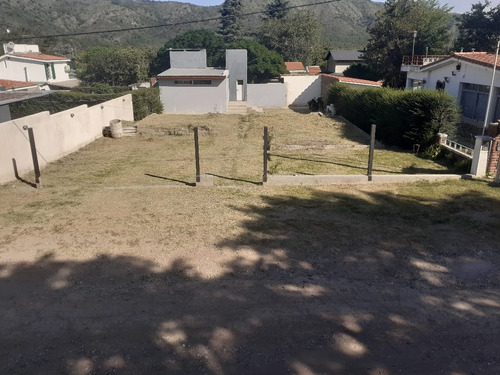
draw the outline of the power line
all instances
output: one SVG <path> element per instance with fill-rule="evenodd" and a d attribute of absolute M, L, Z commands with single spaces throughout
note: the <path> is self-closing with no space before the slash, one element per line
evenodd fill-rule
<path fill-rule="evenodd" d="M 198 20 L 186 21 L 168 24 L 164 24 L 148 26 L 143 26 L 118 29 L 113 29 L 98 31 L 80 32 L 74 33 L 58 34 L 38 36 L 15 38 L 18 40 L 28 40 L 49 38 L 62 37 L 82 36 L 87 35 L 104 34 L 121 32 L 151 29 L 169 27 L 174 27 L 198 23 L 203 23 L 222 20 L 224 17 L 221 16 L 217 17 L 209 18 Z M 314 3 L 292 6 L 286 8 L 287 10 L 322 5 L 342 1 L 340 0 L 326 0 Z M 242 14 L 239 17 L 246 17 L 265 13 L 265 11 L 256 11 Z"/>

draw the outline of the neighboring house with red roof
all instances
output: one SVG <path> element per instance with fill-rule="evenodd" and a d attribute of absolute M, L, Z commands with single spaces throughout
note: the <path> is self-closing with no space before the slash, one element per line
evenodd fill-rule
<path fill-rule="evenodd" d="M 15 44 L 11 42 L 3 45 L 4 49 L 4 55 L 0 56 L 0 79 L 4 79 L 16 81 L 31 82 L 41 84 L 52 83 L 70 80 L 69 74 L 70 68 L 68 64 L 71 59 L 41 53 L 37 45 Z"/>
<path fill-rule="evenodd" d="M 285 62 L 285 64 L 287 71 L 291 74 L 306 74 L 307 72 L 302 62 Z"/>
<path fill-rule="evenodd" d="M 443 57 L 427 64 L 402 64 L 402 71 L 407 71 L 407 89 L 442 89 L 457 99 L 457 103 L 461 105 L 464 117 L 480 126 L 484 123 L 495 59 L 495 54 L 483 52 L 462 52 Z M 497 66 L 494 89 L 491 101 L 490 113 L 488 122 L 495 121 L 500 118 L 500 59 Z"/>
<path fill-rule="evenodd" d="M 17 81 L 4 79 L 0 79 L 0 91 L 14 91 L 39 90 L 39 88 L 38 84 L 31 82 Z"/>

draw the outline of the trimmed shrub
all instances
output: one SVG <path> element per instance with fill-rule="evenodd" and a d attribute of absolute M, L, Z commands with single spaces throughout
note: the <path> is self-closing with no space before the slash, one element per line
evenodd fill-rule
<path fill-rule="evenodd" d="M 163 112 L 163 106 L 160 99 L 160 90 L 156 87 L 131 91 L 128 92 L 132 94 L 134 110 L 134 118 L 136 121 L 140 120 L 153 113 L 158 113 L 158 114 Z"/>
<path fill-rule="evenodd" d="M 134 109 L 134 119 L 137 121 L 153 113 L 160 113 L 164 110 L 160 100 L 158 87 L 139 90 L 105 94 L 89 94 L 81 92 L 55 92 L 45 96 L 11 104 L 10 108 L 12 120 L 45 111 L 49 111 L 52 114 L 73 108 L 82 105 L 94 106 L 106 101 L 128 94 L 132 94 L 133 105 Z"/>
<path fill-rule="evenodd" d="M 396 146 L 410 150 L 414 144 L 419 144 L 423 150 L 434 143 L 438 133 L 442 132 L 452 135 L 459 120 L 460 112 L 453 97 L 441 91 L 426 90 L 416 91 L 404 91 L 387 88 L 377 88 L 361 90 L 354 89 L 344 84 L 334 84 L 329 88 L 328 103 L 335 104 L 336 112 L 355 124 L 367 133 L 372 123 L 377 125 L 377 139 L 387 145 Z"/>

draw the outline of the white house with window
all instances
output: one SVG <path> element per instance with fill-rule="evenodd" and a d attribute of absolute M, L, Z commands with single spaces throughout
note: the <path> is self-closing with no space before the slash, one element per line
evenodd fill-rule
<path fill-rule="evenodd" d="M 228 78 L 229 74 L 228 70 L 215 68 L 207 67 L 206 50 L 169 50 L 171 68 L 161 73 L 157 77 L 158 83 L 160 90 L 160 97 L 164 107 L 164 113 L 200 114 L 203 113 L 226 113 L 229 99 L 229 82 Z"/>
<path fill-rule="evenodd" d="M 457 99 L 457 103 L 461 106 L 464 118 L 482 127 L 485 118 L 495 58 L 495 54 L 483 52 L 466 52 L 464 53 L 456 53 L 426 65 L 416 66 L 407 66 L 403 65 L 402 70 L 407 72 L 407 89 L 442 89 Z M 500 118 L 500 64 L 497 64 L 496 74 L 488 122 L 493 122 Z"/>
<path fill-rule="evenodd" d="M 0 79 L 18 81 L 40 83 L 38 84 L 60 82 L 69 80 L 69 65 L 70 59 L 41 53 L 37 45 L 15 44 L 11 42 L 4 45 L 4 55 L 0 56 Z"/>

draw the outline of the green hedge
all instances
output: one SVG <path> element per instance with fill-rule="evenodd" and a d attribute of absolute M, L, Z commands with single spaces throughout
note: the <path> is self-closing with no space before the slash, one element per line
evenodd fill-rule
<path fill-rule="evenodd" d="M 408 149 L 412 148 L 414 144 L 418 144 L 424 149 L 434 143 L 438 132 L 442 132 L 453 135 L 460 117 L 460 111 L 455 102 L 454 98 L 448 94 L 441 91 L 433 90 L 405 91 L 386 88 L 377 88 L 361 90 L 354 89 L 344 84 L 334 84 L 329 88 L 328 103 L 334 103 L 337 114 L 341 115 L 368 133 L 372 124 L 377 124 L 377 139 L 387 145 L 396 146 Z"/>
<path fill-rule="evenodd" d="M 10 108 L 12 120 L 45 111 L 48 111 L 52 114 L 73 108 L 82 105 L 94 106 L 106 101 L 128 94 L 132 94 L 135 121 L 140 120 L 153 113 L 160 113 L 164 110 L 160 100 L 159 88 L 152 88 L 108 94 L 90 94 L 79 92 L 55 92 L 45 96 L 11 104 Z"/>

